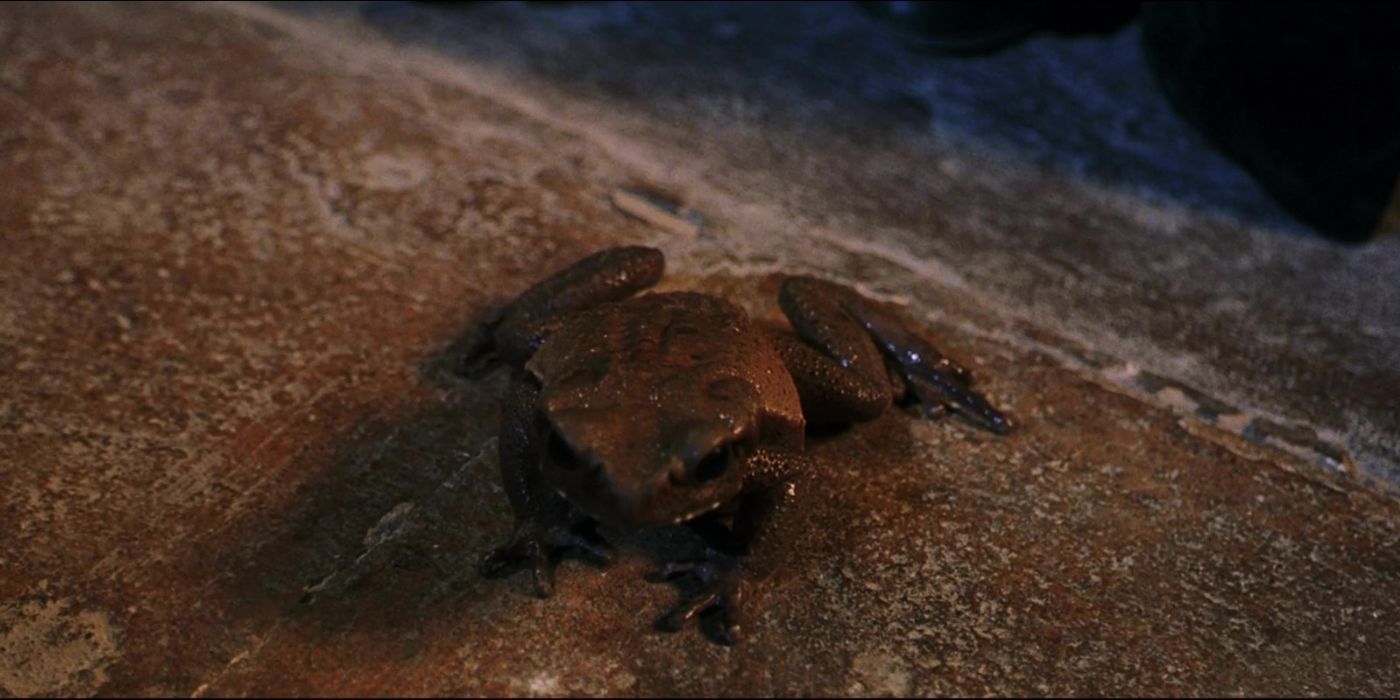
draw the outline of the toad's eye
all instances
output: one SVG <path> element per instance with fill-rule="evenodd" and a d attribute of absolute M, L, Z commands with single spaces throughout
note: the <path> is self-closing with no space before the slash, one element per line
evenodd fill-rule
<path fill-rule="evenodd" d="M 548 456 L 552 463 L 562 468 L 573 469 L 581 465 L 581 461 L 564 440 L 556 433 L 551 433 L 547 445 Z"/>
<path fill-rule="evenodd" d="M 695 484 L 701 484 L 715 479 L 723 475 L 728 469 L 734 457 L 735 451 L 733 443 L 720 446 L 690 468 L 690 481 Z"/>

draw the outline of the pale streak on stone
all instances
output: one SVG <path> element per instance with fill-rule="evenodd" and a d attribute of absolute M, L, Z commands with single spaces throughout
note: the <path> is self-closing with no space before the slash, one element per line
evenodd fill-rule
<path fill-rule="evenodd" d="M 691 239 L 698 237 L 700 230 L 700 225 L 689 219 L 669 211 L 645 197 L 623 189 L 615 189 L 611 196 L 613 204 L 624 213 L 676 235 Z"/>

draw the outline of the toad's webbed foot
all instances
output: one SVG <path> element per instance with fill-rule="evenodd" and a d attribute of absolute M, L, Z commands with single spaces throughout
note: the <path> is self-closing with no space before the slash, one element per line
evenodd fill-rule
<path fill-rule="evenodd" d="M 554 590 L 554 569 L 564 550 L 573 550 L 583 554 L 585 558 L 600 566 L 608 564 L 612 558 L 607 543 L 597 534 L 591 523 L 571 524 L 565 521 L 544 522 L 532 518 L 519 521 L 510 542 L 483 557 L 479 565 L 479 573 L 488 578 L 504 577 L 526 566 L 532 569 L 534 592 L 537 597 L 544 598 L 551 596 Z"/>
<path fill-rule="evenodd" d="M 905 368 L 904 377 L 909 389 L 925 408 L 926 415 L 933 416 L 941 414 L 946 409 L 951 408 L 995 433 L 1004 435 L 1010 431 L 1011 425 L 1007 418 L 971 387 L 970 374 L 956 372 L 950 369 L 954 365 L 936 362 L 926 365 L 914 363 L 900 365 Z"/>
<path fill-rule="evenodd" d="M 720 644 L 733 645 L 739 640 L 741 606 L 752 576 L 738 557 L 712 550 L 702 559 L 667 563 L 647 578 L 653 582 L 692 579 L 699 587 L 683 595 L 682 600 L 666 614 L 656 620 L 655 629 L 670 633 L 678 632 L 692 619 L 700 617 L 702 629 L 709 638 Z"/>
<path fill-rule="evenodd" d="M 453 369 L 458 376 L 475 379 L 485 375 L 499 363 L 500 357 L 494 337 L 495 331 L 501 320 L 501 311 L 497 311 L 472 327 L 470 334 L 454 348 L 456 357 Z"/>

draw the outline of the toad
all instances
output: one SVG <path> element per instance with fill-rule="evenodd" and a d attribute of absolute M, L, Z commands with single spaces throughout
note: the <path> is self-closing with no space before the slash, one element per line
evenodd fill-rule
<path fill-rule="evenodd" d="M 919 402 L 929 416 L 951 411 L 999 435 L 1011 429 L 1007 418 L 974 390 L 971 373 L 936 350 L 897 313 L 843 285 L 804 275 L 783 280 L 778 303 L 796 335 L 758 326 L 738 307 L 716 296 L 687 292 L 637 294 L 659 282 L 665 263 L 659 250 L 624 246 L 597 253 L 532 286 L 481 328 L 465 362 L 479 365 L 497 357 L 514 368 L 502 415 L 499 443 L 501 477 L 516 519 L 510 540 L 483 557 L 479 570 L 490 578 L 529 568 L 537 596 L 552 595 L 555 563 L 566 549 L 606 564 L 610 551 L 597 530 L 599 523 L 621 533 L 684 522 L 706 542 L 706 554 L 698 560 L 667 563 L 653 577 L 658 581 L 692 576 L 695 590 L 655 623 L 660 630 L 677 631 L 699 617 L 712 640 L 731 645 L 738 637 L 743 594 L 756 581 L 765 553 L 781 551 L 775 527 L 799 504 L 797 484 L 808 471 L 802 454 L 808 426 L 865 422 L 906 400 Z"/>

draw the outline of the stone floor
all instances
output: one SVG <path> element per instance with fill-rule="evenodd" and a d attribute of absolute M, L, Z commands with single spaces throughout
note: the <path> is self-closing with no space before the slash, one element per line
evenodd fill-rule
<path fill-rule="evenodd" d="M 1142 67 L 1133 30 L 1090 41 L 1041 38 L 989 59 L 921 55 L 849 6 L 373 5 L 8 5 L 0 7 L 0 597 L 0 694 L 124 695 L 359 694 L 1363 694 L 1400 693 L 1400 236 L 1347 248 L 1310 236 L 1171 115 Z M 1008 437 L 901 413 L 812 440 L 813 463 L 823 471 L 803 520 L 787 524 L 794 559 L 755 594 L 743 643 L 730 648 L 649 628 L 677 591 L 642 580 L 656 556 L 687 543 L 665 532 L 619 541 L 619 561 L 604 571 L 566 560 L 553 600 L 532 599 L 525 576 L 486 582 L 473 562 L 509 530 L 510 512 L 496 476 L 495 430 L 504 373 L 466 381 L 444 369 L 473 320 L 535 279 L 589 251 L 623 242 L 660 246 L 669 256 L 667 287 L 708 289 L 769 317 L 782 272 L 821 273 L 903 306 L 1019 423 Z"/>

